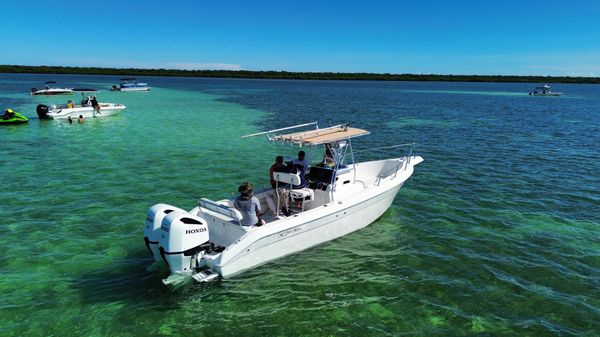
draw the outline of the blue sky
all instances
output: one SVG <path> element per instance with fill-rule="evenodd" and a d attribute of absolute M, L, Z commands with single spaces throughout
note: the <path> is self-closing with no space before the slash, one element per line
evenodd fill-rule
<path fill-rule="evenodd" d="M 143 1 L 139 0 L 65 1 L 20 1 L 0 0 L 0 64 L 199 69 L 225 69 L 397 73 L 600 76 L 600 0 L 544 1 L 431 0 L 427 1 L 260 1 Z"/>

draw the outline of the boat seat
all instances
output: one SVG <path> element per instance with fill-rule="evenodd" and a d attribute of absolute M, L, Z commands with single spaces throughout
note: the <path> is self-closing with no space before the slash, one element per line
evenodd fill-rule
<path fill-rule="evenodd" d="M 297 201 L 302 201 L 302 211 L 304 211 L 304 203 L 314 200 L 314 190 L 307 188 L 292 189 L 290 191 L 290 199 Z M 299 174 L 297 173 L 274 172 L 274 180 L 287 184 L 291 186 L 296 186 L 301 184 L 302 180 Z"/>
<path fill-rule="evenodd" d="M 210 200 L 205 198 L 201 198 L 198 202 L 199 207 L 203 208 L 228 217 L 235 221 L 239 226 L 243 217 L 241 213 L 236 209 L 228 205 Z"/>
<path fill-rule="evenodd" d="M 275 172 L 274 172 L 273 176 L 275 181 L 291 185 L 300 185 L 301 183 L 301 179 L 298 173 Z"/>
<path fill-rule="evenodd" d="M 313 200 L 314 198 L 314 192 L 312 189 L 308 188 L 303 188 L 301 189 L 292 189 L 291 192 L 292 198 L 297 199 L 302 199 Z"/>
<path fill-rule="evenodd" d="M 309 188 L 303 188 L 301 189 L 292 189 L 290 192 L 292 200 L 297 201 L 301 201 L 301 210 L 304 211 L 304 207 L 306 202 L 309 202 L 314 200 L 314 190 L 313 190 Z"/>

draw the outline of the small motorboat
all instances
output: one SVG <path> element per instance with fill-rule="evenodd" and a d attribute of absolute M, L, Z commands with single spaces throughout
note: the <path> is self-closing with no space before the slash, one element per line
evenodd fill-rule
<path fill-rule="evenodd" d="M 29 119 L 18 112 L 17 112 L 11 109 L 6 109 L 4 114 L 0 117 L 0 125 L 10 125 L 27 123 Z"/>
<path fill-rule="evenodd" d="M 31 92 L 30 90 L 31 95 L 66 95 L 71 94 L 74 92 L 73 88 L 59 88 L 55 86 L 57 82 L 53 81 L 47 81 L 49 82 L 45 82 L 45 89 L 41 89 L 39 90 L 36 88 L 31 88 Z"/>
<path fill-rule="evenodd" d="M 118 87 L 115 85 L 112 86 L 111 91 L 148 91 L 152 88 L 146 83 L 138 83 L 136 82 L 136 78 L 124 78 L 119 80 L 121 81 L 121 82 Z"/>
<path fill-rule="evenodd" d="M 536 96 L 559 96 L 563 94 L 560 92 L 555 92 L 551 91 L 551 89 L 549 85 L 545 84 L 546 85 L 536 87 L 533 91 L 529 92 L 529 95 Z"/>
<path fill-rule="evenodd" d="M 39 104 L 36 109 L 36 111 L 40 119 L 65 119 L 69 117 L 74 118 L 81 116 L 85 118 L 94 118 L 115 115 L 127 107 L 125 105 L 116 103 L 97 103 L 100 108 L 99 111 L 93 107 L 93 100 L 96 96 L 96 92 L 86 88 L 86 91 L 81 91 L 82 99 L 79 104 L 75 103 L 70 100 L 65 104 L 57 105 L 49 105 Z"/>
<path fill-rule="evenodd" d="M 323 156 L 314 166 L 301 166 L 299 171 L 274 172 L 275 187 L 257 191 L 253 195 L 263 211 L 262 219 L 254 225 L 244 225 L 244 217 L 235 205 L 238 199 L 232 198 L 215 201 L 203 198 L 198 201 L 198 206 L 189 211 L 166 204 L 156 204 L 148 210 L 145 224 L 144 241 L 158 263 L 166 263 L 173 277 L 166 279 L 165 284 L 189 275 L 201 283 L 220 277 L 229 277 L 284 256 L 289 255 L 362 229 L 375 221 L 389 208 L 403 184 L 410 178 L 416 165 L 422 162 L 423 158 L 412 154 L 414 143 L 357 151 L 353 151 L 351 139 L 371 133 L 345 124 L 319 129 L 317 123 L 313 122 L 249 135 L 244 137 L 263 135 L 271 142 L 306 148 L 306 165 Z M 354 157 L 360 152 L 382 154 L 381 150 L 395 152 L 387 159 L 357 162 Z M 282 201 L 290 205 L 290 209 L 281 209 Z M 297 132 L 282 134 L 294 128 Z"/>

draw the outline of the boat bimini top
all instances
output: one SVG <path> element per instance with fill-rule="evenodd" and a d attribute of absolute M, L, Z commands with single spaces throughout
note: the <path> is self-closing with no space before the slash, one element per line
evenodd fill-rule
<path fill-rule="evenodd" d="M 351 140 L 353 138 L 370 134 L 370 132 L 365 130 L 351 127 L 347 124 L 341 124 L 320 129 L 317 122 L 311 122 L 257 133 L 244 136 L 242 138 L 252 137 L 262 135 L 266 135 L 268 141 L 286 145 L 311 148 L 306 155 L 307 164 L 314 163 L 313 158 L 315 158 L 318 151 L 317 148 L 323 148 L 324 152 L 323 160 L 314 166 L 310 166 L 310 173 L 306 176 L 319 180 L 323 183 L 334 187 L 329 193 L 333 193 L 336 185 L 336 177 L 340 170 L 345 170 L 356 166 Z M 308 128 L 313 127 L 315 128 L 304 131 L 289 133 L 282 132 L 297 129 Z M 346 162 L 347 158 L 351 161 Z M 333 200 L 333 194 L 330 196 Z"/>
<path fill-rule="evenodd" d="M 267 139 L 272 142 L 286 143 L 301 146 L 311 146 L 334 143 L 352 138 L 370 134 L 370 132 L 362 129 L 354 128 L 350 127 L 349 124 L 342 124 L 320 129 L 319 130 L 317 122 L 312 122 L 279 129 L 271 130 L 244 136 L 242 138 L 251 137 L 261 135 L 267 135 Z M 315 129 L 311 130 L 286 134 L 280 134 L 278 132 L 310 126 L 310 125 L 314 125 Z"/>

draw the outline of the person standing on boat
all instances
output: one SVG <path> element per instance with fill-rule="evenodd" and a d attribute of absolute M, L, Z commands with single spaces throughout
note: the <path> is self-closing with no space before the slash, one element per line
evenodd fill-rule
<path fill-rule="evenodd" d="M 275 162 L 270 168 L 270 174 L 269 172 L 270 179 L 270 183 L 273 189 L 274 188 L 276 187 L 276 182 L 274 178 L 274 173 L 277 172 L 289 172 L 289 170 L 285 164 L 284 166 L 284 161 L 282 156 L 277 156 L 275 160 Z"/>
<path fill-rule="evenodd" d="M 100 107 L 98 102 L 96 96 L 93 96 L 91 100 L 91 104 L 94 109 L 96 113 L 100 114 Z"/>
<path fill-rule="evenodd" d="M 296 165 L 301 166 L 305 171 L 308 167 L 308 163 L 306 159 L 305 158 L 305 152 L 303 151 L 299 151 L 298 154 L 298 158 L 293 160 L 292 163 L 292 165 Z"/>
<path fill-rule="evenodd" d="M 253 188 L 252 184 L 248 182 L 244 182 L 243 184 L 239 186 L 238 190 L 241 194 L 234 200 L 234 207 L 241 213 L 243 217 L 241 221 L 241 226 L 262 226 L 264 221 L 260 219 L 261 212 L 260 203 L 258 199 L 253 196 Z"/>
<path fill-rule="evenodd" d="M 305 174 L 308 168 L 308 162 L 305 158 L 305 152 L 303 151 L 299 151 L 298 154 L 298 158 L 293 160 L 291 163 L 292 167 L 296 169 L 298 174 L 299 174 L 301 181 L 300 185 L 296 186 L 291 187 L 297 189 L 304 188 L 307 184 L 305 177 Z"/>

